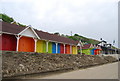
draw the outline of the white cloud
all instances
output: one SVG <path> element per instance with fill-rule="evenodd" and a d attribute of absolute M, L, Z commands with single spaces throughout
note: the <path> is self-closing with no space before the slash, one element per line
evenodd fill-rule
<path fill-rule="evenodd" d="M 101 37 L 102 37 L 109 41 L 116 39 L 117 41 L 117 2 L 120 0 L 2 0 L 2 4 L 4 8 L 3 12 L 15 18 L 17 22 L 22 22 L 26 24 L 30 24 L 36 28 L 39 29 L 44 30 L 50 32 L 52 32 L 59 31 L 60 33 L 69 34 L 71 30 L 72 31 L 76 33 L 77 33 L 98 39 Z M 109 28 L 109 32 L 108 30 Z M 109 37 L 110 36 L 112 37 Z"/>
<path fill-rule="evenodd" d="M 33 0 L 1 0 L 2 3 L 7 3 L 5 2 L 12 3 L 14 2 L 14 3 L 27 2 L 33 2 Z"/>

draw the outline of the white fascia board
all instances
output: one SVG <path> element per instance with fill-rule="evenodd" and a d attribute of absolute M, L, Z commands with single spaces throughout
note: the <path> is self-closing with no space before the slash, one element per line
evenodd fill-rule
<path fill-rule="evenodd" d="M 26 28 L 22 31 L 19 33 L 17 34 L 20 35 L 21 34 L 29 28 L 28 26 L 27 28 Z"/>
<path fill-rule="evenodd" d="M 81 42 L 78 42 L 77 46 L 82 46 Z"/>
<path fill-rule="evenodd" d="M 40 39 L 40 38 L 37 34 L 32 27 L 28 27 L 26 28 L 17 35 L 20 35 L 28 29 L 30 28 L 37 38 Z"/>
<path fill-rule="evenodd" d="M 80 40 L 77 45 L 78 46 L 83 46 L 83 44 Z"/>
<path fill-rule="evenodd" d="M 90 48 L 94 48 L 93 44 L 91 44 Z"/>
<path fill-rule="evenodd" d="M 61 42 L 50 40 L 47 41 L 54 42 L 64 44 L 71 45 L 75 45 L 75 46 L 77 45 L 73 44 Z M 44 38 L 43 40 L 45 40 Z"/>
<path fill-rule="evenodd" d="M 19 34 L 15 34 L 6 32 L 0 32 L 2 34 L 8 34 L 13 35 L 17 35 Z"/>
<path fill-rule="evenodd" d="M 96 48 L 96 45 L 92 46 L 95 48 Z"/>
<path fill-rule="evenodd" d="M 34 33 L 39 40 L 40 38 L 37 34 L 32 27 L 30 27 L 31 29 Z"/>
<path fill-rule="evenodd" d="M 27 36 L 21 35 L 19 36 L 21 37 L 25 36 L 23 37 L 33 38 L 33 39 L 35 38 Z"/>
<path fill-rule="evenodd" d="M 72 44 L 60 42 L 51 40 L 41 39 L 37 34 L 32 27 L 28 27 L 22 31 L 17 35 L 20 35 L 21 34 L 29 28 L 31 28 L 31 29 L 38 39 L 44 40 L 47 41 L 59 43 L 72 45 Z M 76 46 L 76 45 L 75 44 L 75 46 Z"/>
<path fill-rule="evenodd" d="M 50 40 L 47 41 L 52 42 L 64 44 L 67 44 L 65 43 L 56 41 Z"/>
<path fill-rule="evenodd" d="M 41 39 L 42 40 L 52 42 L 63 44 L 73 45 L 75 46 L 77 45 L 66 43 L 60 42 L 51 40 Z"/>

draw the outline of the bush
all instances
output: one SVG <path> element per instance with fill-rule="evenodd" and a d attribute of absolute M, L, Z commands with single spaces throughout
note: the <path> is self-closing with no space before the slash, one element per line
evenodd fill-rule
<path fill-rule="evenodd" d="M 14 19 L 10 17 L 5 14 L 1 14 L 0 12 L 0 19 L 1 19 L 5 22 L 6 22 L 10 23 L 14 21 Z"/>

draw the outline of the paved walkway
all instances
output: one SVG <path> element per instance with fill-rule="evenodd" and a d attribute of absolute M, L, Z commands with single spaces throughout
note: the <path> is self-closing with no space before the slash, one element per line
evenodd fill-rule
<path fill-rule="evenodd" d="M 38 79 L 118 79 L 118 62 L 115 63 L 109 64 L 107 64 L 103 65 L 89 68 L 80 70 L 73 71 L 65 73 L 57 74 L 53 75 L 49 76 L 51 75 L 43 77 L 42 78 L 38 76 L 37 77 L 33 77 L 31 78 Z"/>

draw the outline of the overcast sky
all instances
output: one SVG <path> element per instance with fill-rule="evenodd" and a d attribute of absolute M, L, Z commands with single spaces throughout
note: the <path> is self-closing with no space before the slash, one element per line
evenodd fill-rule
<path fill-rule="evenodd" d="M 52 33 L 57 32 L 58 32 L 61 34 L 65 34 L 70 35 L 71 30 L 72 31 L 74 35 L 76 33 L 83 36 L 99 40 L 101 38 L 102 38 L 110 43 L 112 43 L 114 39 L 116 42 L 115 46 L 117 46 L 118 38 L 118 1 L 120 0 L 1 0 L 1 4 L 2 6 L 0 10 L 0 12 L 4 13 L 14 18 L 16 21 L 26 25 L 30 25 L 34 28 L 48 32 Z"/>

